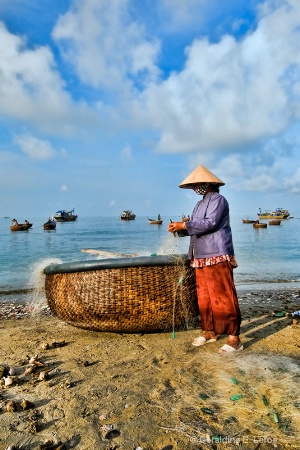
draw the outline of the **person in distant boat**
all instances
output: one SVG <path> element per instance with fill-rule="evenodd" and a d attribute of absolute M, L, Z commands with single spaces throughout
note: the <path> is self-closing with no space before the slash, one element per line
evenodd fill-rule
<path fill-rule="evenodd" d="M 25 224 L 28 225 L 29 225 L 29 221 L 27 220 L 25 220 Z"/>
<path fill-rule="evenodd" d="M 158 214 L 158 220 L 161 220 L 161 216 L 162 215 Z"/>
<path fill-rule="evenodd" d="M 12 220 L 12 225 L 19 225 L 17 220 L 15 219 Z"/>
<path fill-rule="evenodd" d="M 237 265 L 234 255 L 234 250 L 230 222 L 228 201 L 219 193 L 219 187 L 226 184 L 203 166 L 199 166 L 178 186 L 181 188 L 192 189 L 199 195 L 203 196 L 202 200 L 198 201 L 188 222 L 173 222 L 168 225 L 168 232 L 176 232 L 181 236 L 190 236 L 190 244 L 188 254 L 191 267 L 195 267 L 197 295 L 201 321 L 202 335 L 194 339 L 192 345 L 199 346 L 216 341 L 220 335 L 228 335 L 227 343 L 218 351 L 222 353 L 231 353 L 244 349 L 240 339 L 240 333 L 241 315 L 233 275 L 233 270 Z"/>

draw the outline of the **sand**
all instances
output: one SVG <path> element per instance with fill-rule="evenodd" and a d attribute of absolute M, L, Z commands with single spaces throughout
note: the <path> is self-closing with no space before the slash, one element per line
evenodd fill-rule
<path fill-rule="evenodd" d="M 23 305 L 0 305 L 0 364 L 2 383 L 8 379 L 7 373 L 8 367 L 15 374 L 11 386 L 2 386 L 0 393 L 0 449 L 19 449 L 134 450 L 255 449 L 300 449 L 300 319 L 293 319 L 291 313 L 300 309 L 300 292 L 296 289 L 275 291 L 245 291 L 238 293 L 243 317 L 241 335 L 245 348 L 242 352 L 232 355 L 220 355 L 217 350 L 227 341 L 225 336 L 213 343 L 197 348 L 191 345 L 192 340 L 201 333 L 200 328 L 176 331 L 175 338 L 170 332 L 147 334 L 125 334 L 93 332 L 71 326 L 55 318 L 46 307 L 33 314 Z M 285 316 L 275 316 L 274 312 L 285 312 Z"/>

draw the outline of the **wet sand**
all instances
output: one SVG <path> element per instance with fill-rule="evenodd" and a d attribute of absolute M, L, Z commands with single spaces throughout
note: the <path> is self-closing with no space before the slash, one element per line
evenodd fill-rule
<path fill-rule="evenodd" d="M 2 384 L 12 382 L 0 389 L 0 450 L 11 448 L 26 450 L 49 449 L 103 450 L 142 450 L 250 449 L 300 449 L 300 319 L 292 318 L 291 313 L 300 309 L 300 290 L 296 289 L 276 290 L 239 290 L 239 299 L 243 318 L 241 334 L 245 350 L 233 355 L 220 355 L 217 350 L 227 341 L 225 336 L 213 343 L 197 348 L 191 345 L 192 340 L 202 332 L 200 328 L 177 331 L 174 338 L 171 332 L 144 334 L 125 334 L 93 332 L 71 326 L 54 317 L 46 306 L 33 314 L 31 306 L 13 302 L 0 305 L 0 365 Z M 10 380 L 7 373 L 9 369 L 17 378 Z"/>

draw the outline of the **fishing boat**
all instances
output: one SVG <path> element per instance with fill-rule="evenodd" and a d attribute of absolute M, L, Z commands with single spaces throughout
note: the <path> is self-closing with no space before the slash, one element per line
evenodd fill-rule
<path fill-rule="evenodd" d="M 76 221 L 78 217 L 78 215 L 76 214 L 74 214 L 74 207 L 71 211 L 61 210 L 57 211 L 53 217 L 57 222 L 65 222 Z"/>
<path fill-rule="evenodd" d="M 161 218 L 160 214 L 158 214 L 158 218 L 156 219 L 152 219 L 148 218 L 149 224 L 156 224 L 160 225 L 164 222 L 163 221 Z"/>
<path fill-rule="evenodd" d="M 51 311 L 60 319 L 71 325 L 95 331 L 131 333 L 165 331 L 181 328 L 186 329 L 194 328 L 199 312 L 197 300 L 195 273 L 185 255 L 156 255 L 148 256 L 126 257 L 75 261 L 67 263 L 51 264 L 44 268 L 45 280 L 45 295 Z"/>
<path fill-rule="evenodd" d="M 43 225 L 44 230 L 52 230 L 56 229 L 56 221 L 53 219 L 49 218 L 49 220 L 45 223 Z"/>
<path fill-rule="evenodd" d="M 253 222 L 253 228 L 267 228 L 267 223 L 259 223 L 255 222 L 254 224 Z"/>
<path fill-rule="evenodd" d="M 281 208 L 276 208 L 276 210 L 275 211 L 265 210 L 267 211 L 262 211 L 260 207 L 259 209 L 259 213 L 257 213 L 258 217 L 261 219 L 267 219 L 265 220 L 274 219 L 287 219 L 290 215 L 289 211 L 285 209 Z"/>
<path fill-rule="evenodd" d="M 182 222 L 188 222 L 190 220 L 190 216 L 188 214 L 187 218 L 183 213 L 182 218 Z"/>
<path fill-rule="evenodd" d="M 161 225 L 163 222 L 163 220 L 153 220 L 148 218 L 149 224 L 154 224 Z"/>
<path fill-rule="evenodd" d="M 134 220 L 136 217 L 136 216 L 132 211 L 128 210 L 124 210 L 120 216 L 120 219 L 124 221 Z"/>
<path fill-rule="evenodd" d="M 255 223 L 255 220 L 243 219 L 242 218 L 242 223 L 247 224 L 251 224 Z"/>
<path fill-rule="evenodd" d="M 10 230 L 13 231 L 25 231 L 32 227 L 32 223 L 29 223 L 26 219 L 24 223 L 20 224 L 19 225 L 18 221 L 15 219 L 12 220 L 12 225 L 10 226 Z"/>
<path fill-rule="evenodd" d="M 24 224 L 21 224 L 17 225 L 11 225 L 10 228 L 11 231 L 27 231 L 30 227 L 28 225 Z"/>
<path fill-rule="evenodd" d="M 270 220 L 269 223 L 269 225 L 280 225 L 281 224 L 281 220 Z"/>

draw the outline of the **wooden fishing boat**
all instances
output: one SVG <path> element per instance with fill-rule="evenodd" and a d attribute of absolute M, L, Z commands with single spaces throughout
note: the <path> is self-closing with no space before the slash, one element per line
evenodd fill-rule
<path fill-rule="evenodd" d="M 46 299 L 51 310 L 57 317 L 71 325 L 78 327 L 96 331 L 131 333 L 166 331 L 180 328 L 187 329 L 194 328 L 199 313 L 194 269 L 190 267 L 186 255 L 157 255 L 151 256 L 126 257 L 80 261 L 58 264 L 51 264 L 44 268 Z"/>
<path fill-rule="evenodd" d="M 32 227 L 32 224 L 28 224 L 24 223 L 25 224 L 12 225 L 10 226 L 10 230 L 13 231 L 25 231 Z"/>
<path fill-rule="evenodd" d="M 259 213 L 257 213 L 258 217 L 261 219 L 269 220 L 270 219 L 282 219 L 280 220 L 287 219 L 290 215 L 290 214 L 288 210 L 280 208 L 276 208 L 276 210 L 275 211 L 271 211 L 267 210 L 268 211 L 262 211 L 260 207 L 259 209 Z"/>
<path fill-rule="evenodd" d="M 253 223 L 253 227 L 256 228 L 267 228 L 267 223 Z"/>
<path fill-rule="evenodd" d="M 49 220 L 45 223 L 43 225 L 44 230 L 55 230 L 56 228 L 56 221 L 49 218 Z"/>
<path fill-rule="evenodd" d="M 247 224 L 251 224 L 255 223 L 255 220 L 243 219 L 242 218 L 242 223 Z"/>
<path fill-rule="evenodd" d="M 26 219 L 25 222 L 21 224 L 15 219 L 12 220 L 12 225 L 10 226 L 10 230 L 13 231 L 25 231 L 32 227 L 32 223 L 29 223 Z"/>
<path fill-rule="evenodd" d="M 269 225 L 280 225 L 281 224 L 281 220 L 270 220 L 269 223 Z"/>
<path fill-rule="evenodd" d="M 163 220 L 158 218 L 159 219 L 152 219 L 148 218 L 149 224 L 154 224 L 161 225 L 163 222 Z"/>
<path fill-rule="evenodd" d="M 58 222 L 72 222 L 77 220 L 78 216 L 77 214 L 74 214 L 74 207 L 71 211 L 61 210 L 58 211 L 54 214 L 53 218 Z"/>
<path fill-rule="evenodd" d="M 134 220 L 136 217 L 136 216 L 132 211 L 128 210 L 124 210 L 120 216 L 120 219 L 124 221 Z"/>
<path fill-rule="evenodd" d="M 188 214 L 187 218 L 185 215 L 182 215 L 182 222 L 188 222 L 190 220 L 190 216 Z"/>

